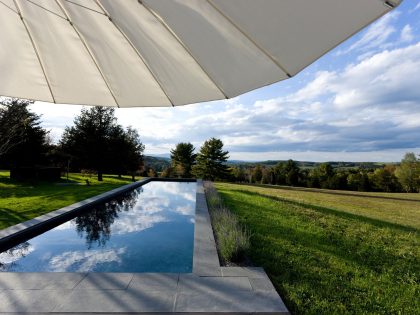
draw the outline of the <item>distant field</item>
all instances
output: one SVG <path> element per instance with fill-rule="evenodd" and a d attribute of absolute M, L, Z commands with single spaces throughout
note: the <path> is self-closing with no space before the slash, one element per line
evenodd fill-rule
<path fill-rule="evenodd" d="M 70 173 L 69 178 L 69 185 L 62 185 L 67 181 L 63 178 L 60 183 L 50 183 L 28 184 L 18 183 L 9 179 L 9 172 L 4 171 L 0 171 L 0 229 L 25 221 L 46 213 L 88 198 L 131 182 L 131 177 L 123 177 L 120 179 L 116 176 L 104 175 L 103 182 L 98 182 L 95 176 L 87 177 L 77 174 Z M 86 186 L 86 179 L 89 180 L 90 186 Z"/>
<path fill-rule="evenodd" d="M 369 218 L 378 219 L 395 224 L 400 224 L 415 227 L 420 230 L 420 193 L 387 193 L 365 192 L 334 190 L 316 189 L 282 186 L 260 185 L 231 185 L 237 189 L 241 189 L 245 186 L 248 191 L 259 193 L 266 195 L 284 198 L 298 202 L 302 202 L 307 204 L 342 210 L 349 213 L 356 214 L 360 214 Z"/>
<path fill-rule="evenodd" d="M 293 314 L 420 314 L 420 222 L 420 200 L 417 194 L 384 194 L 298 189 L 284 187 L 280 188 L 218 183 L 217 188 L 228 207 L 239 216 L 240 221 L 252 233 L 250 258 L 258 266 L 263 266 Z"/>

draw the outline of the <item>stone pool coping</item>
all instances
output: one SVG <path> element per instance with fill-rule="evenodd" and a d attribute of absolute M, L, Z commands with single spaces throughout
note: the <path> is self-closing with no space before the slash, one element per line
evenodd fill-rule
<path fill-rule="evenodd" d="M 202 181 L 197 179 L 196 207 L 194 241 L 193 272 L 189 274 L 147 273 L 14 273 L 0 272 L 0 314 L 28 313 L 37 314 L 136 314 L 155 313 L 212 314 L 248 314 L 253 313 L 290 314 L 263 269 L 256 267 L 221 267 L 219 261 L 209 215 Z M 45 223 L 66 218 L 70 214 L 84 209 L 88 206 L 108 200 L 122 193 L 152 181 L 161 179 L 147 178 L 133 184 L 129 184 L 28 221 L 0 231 L 0 243 L 9 241 L 13 237 L 26 235 L 40 229 Z"/>

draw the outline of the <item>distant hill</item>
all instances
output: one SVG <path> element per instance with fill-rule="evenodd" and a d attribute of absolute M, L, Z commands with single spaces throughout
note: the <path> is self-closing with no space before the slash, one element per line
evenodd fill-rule
<path fill-rule="evenodd" d="M 328 163 L 334 168 L 356 168 L 360 167 L 365 168 L 377 168 L 382 167 L 386 163 L 376 162 L 347 162 L 329 161 Z M 274 166 L 280 162 L 287 162 L 287 160 L 276 160 L 256 161 L 248 162 L 250 161 L 233 160 L 229 160 L 227 164 L 231 166 L 243 167 L 247 168 L 250 167 L 254 167 L 258 165 L 269 167 Z M 313 168 L 323 163 L 323 162 L 300 161 L 296 161 L 301 168 Z"/>
<path fill-rule="evenodd" d="M 171 162 L 169 154 L 160 154 L 156 155 L 148 155 L 144 156 L 145 166 L 151 168 L 155 169 L 157 172 L 161 172 L 164 168 L 169 167 Z M 381 167 L 386 164 L 381 162 L 351 162 L 335 161 L 331 161 L 327 163 L 330 163 L 334 169 L 335 168 L 345 169 L 362 167 L 360 168 L 377 168 Z M 230 160 L 226 163 L 230 166 L 242 167 L 247 168 L 254 167 L 258 165 L 269 167 L 273 167 L 280 162 L 287 162 L 287 160 L 276 160 L 254 161 L 234 160 Z M 320 162 L 301 161 L 296 161 L 301 168 L 313 168 L 323 163 Z M 397 163 L 385 163 L 387 164 L 399 164 Z"/>
<path fill-rule="evenodd" d="M 160 172 L 165 168 L 169 166 L 170 166 L 170 158 L 166 157 L 162 157 L 146 155 L 145 157 L 144 155 L 144 164 L 146 169 L 149 168 L 153 168 L 155 171 Z"/>
<path fill-rule="evenodd" d="M 150 155 L 146 155 L 148 156 L 157 158 L 162 159 L 170 160 L 170 154 L 148 154 Z"/>

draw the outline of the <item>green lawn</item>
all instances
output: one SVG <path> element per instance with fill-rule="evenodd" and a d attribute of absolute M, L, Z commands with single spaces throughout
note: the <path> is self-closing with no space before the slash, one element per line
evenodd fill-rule
<path fill-rule="evenodd" d="M 354 192 L 338 194 L 328 191 L 307 190 L 284 188 L 272 188 L 220 183 L 215 185 L 228 207 L 239 216 L 240 222 L 248 228 L 252 234 L 251 241 L 250 257 L 256 265 L 264 267 L 291 312 L 295 314 L 420 314 L 420 233 L 420 202 L 417 195 L 395 194 L 367 194 Z"/>
<path fill-rule="evenodd" d="M 74 203 L 81 200 L 88 198 L 131 182 L 131 177 L 123 177 L 120 179 L 116 176 L 110 176 L 104 175 L 103 182 L 98 182 L 95 176 L 90 177 L 86 177 L 79 174 L 69 174 L 69 185 L 64 185 L 67 181 L 63 178 L 60 183 L 48 183 L 28 184 L 18 183 L 9 179 L 9 172 L 4 171 L 0 171 L 0 229 L 22 222 L 46 213 Z M 86 186 L 86 179 L 89 180 L 90 186 Z"/>

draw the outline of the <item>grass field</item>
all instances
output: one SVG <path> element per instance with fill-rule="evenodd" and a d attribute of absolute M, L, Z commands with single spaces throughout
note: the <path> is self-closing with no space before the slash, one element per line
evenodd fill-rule
<path fill-rule="evenodd" d="M 9 179 L 9 172 L 4 171 L 0 171 L 0 229 L 19 223 L 60 208 L 101 193 L 131 182 L 131 177 L 122 177 L 121 179 L 116 176 L 110 176 L 104 175 L 103 182 L 98 182 L 95 176 L 90 177 L 86 177 L 79 174 L 70 174 L 68 185 L 64 177 L 60 183 L 48 183 L 28 184 L 18 183 Z M 89 186 L 86 185 L 86 179 L 89 179 Z"/>
<path fill-rule="evenodd" d="M 266 187 L 218 183 L 216 187 L 229 208 L 239 216 L 240 221 L 252 234 L 251 238 L 250 259 L 258 266 L 263 266 L 290 310 L 294 314 L 420 314 L 420 233 L 420 201 L 417 194 L 380 194 L 332 191 Z"/>

